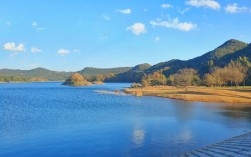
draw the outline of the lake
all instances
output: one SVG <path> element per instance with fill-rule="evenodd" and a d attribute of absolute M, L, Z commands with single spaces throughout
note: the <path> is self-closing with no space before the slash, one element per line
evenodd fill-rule
<path fill-rule="evenodd" d="M 154 97 L 137 97 L 126 95 L 102 94 L 96 90 L 112 91 L 130 86 L 130 84 L 115 83 L 86 87 L 71 87 L 61 86 L 61 82 L 52 82 L 50 83 L 16 83 L 0 84 L 0 156 L 7 157 L 35 157 L 59 156 L 63 157 L 80 156 L 92 156 L 96 157 L 109 156 L 174 156 L 238 135 L 245 133 L 251 130 L 251 106 L 237 105 L 214 103 L 203 103 L 187 102 L 176 100 Z"/>

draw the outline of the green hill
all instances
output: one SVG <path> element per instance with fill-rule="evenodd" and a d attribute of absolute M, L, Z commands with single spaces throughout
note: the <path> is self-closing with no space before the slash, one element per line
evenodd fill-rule
<path fill-rule="evenodd" d="M 91 76 L 98 75 L 114 74 L 117 74 L 125 72 L 130 70 L 132 68 L 130 67 L 126 67 L 110 68 L 99 68 L 87 67 L 82 70 L 77 73 L 79 73 L 83 75 Z"/>
<path fill-rule="evenodd" d="M 224 59 L 226 63 L 228 63 L 232 60 L 234 60 L 240 56 L 247 56 L 249 52 L 247 46 L 248 48 L 248 44 L 237 40 L 231 39 L 226 42 L 212 51 L 208 52 L 203 55 L 186 61 L 176 60 L 172 60 L 165 62 L 160 63 L 153 66 L 146 71 L 146 73 L 152 73 L 155 71 L 163 69 L 167 67 L 171 68 L 170 69 L 163 72 L 167 76 L 175 73 L 179 70 L 183 68 L 193 68 L 197 70 L 201 75 L 206 73 L 209 72 L 210 67 L 209 65 L 212 64 L 211 66 L 220 66 Z M 244 52 L 245 50 L 245 54 L 243 54 Z"/>
<path fill-rule="evenodd" d="M 18 70 L 4 69 L 0 69 L 0 76 L 16 76 L 30 78 L 43 78 L 48 80 L 49 81 L 59 81 L 64 80 L 69 77 L 72 73 L 70 72 L 62 72 L 52 71 L 47 69 L 41 68 L 35 68 L 37 69 L 27 70 Z"/>
<path fill-rule="evenodd" d="M 109 78 L 104 81 L 111 82 L 140 82 L 145 73 L 146 70 L 151 67 L 151 65 L 146 63 L 142 64 L 140 64 L 130 69 L 129 71 L 115 75 L 115 77 Z"/>

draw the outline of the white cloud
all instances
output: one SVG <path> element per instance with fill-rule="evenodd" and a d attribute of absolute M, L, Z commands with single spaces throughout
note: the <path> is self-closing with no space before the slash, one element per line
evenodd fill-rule
<path fill-rule="evenodd" d="M 4 49 L 8 51 L 12 51 L 19 52 L 25 51 L 25 47 L 24 44 L 20 43 L 22 44 L 16 44 L 13 42 L 7 42 L 9 43 L 5 43 L 3 46 Z"/>
<path fill-rule="evenodd" d="M 33 27 L 37 27 L 38 26 L 36 21 L 35 20 L 32 24 Z"/>
<path fill-rule="evenodd" d="M 156 36 L 155 39 L 156 42 L 160 41 L 162 39 L 158 36 Z"/>
<path fill-rule="evenodd" d="M 70 50 L 65 49 L 61 48 L 63 49 L 59 49 L 57 53 L 62 56 L 66 56 L 65 55 L 70 53 Z"/>
<path fill-rule="evenodd" d="M 209 7 L 209 8 L 217 10 L 221 8 L 221 7 L 220 3 L 214 0 L 190 0 L 186 2 L 186 4 L 196 7 Z"/>
<path fill-rule="evenodd" d="M 42 31 L 46 29 L 47 28 L 42 27 L 38 27 L 37 29 L 38 31 Z"/>
<path fill-rule="evenodd" d="M 32 53 L 35 53 L 42 52 L 42 50 L 36 47 L 32 47 L 31 50 Z"/>
<path fill-rule="evenodd" d="M 246 7 L 239 7 L 237 3 L 233 3 L 235 4 L 229 4 L 225 7 L 225 11 L 228 13 L 234 14 L 235 13 L 247 12 L 251 12 L 251 9 L 250 9 Z"/>
<path fill-rule="evenodd" d="M 132 10 L 130 9 L 123 9 L 118 11 L 121 13 L 124 14 L 131 14 L 132 12 Z"/>
<path fill-rule="evenodd" d="M 40 28 L 36 21 L 35 21 L 33 22 L 32 23 L 32 27 L 33 27 L 38 31 L 42 31 L 46 29 L 47 28 L 41 27 Z"/>
<path fill-rule="evenodd" d="M 162 3 L 161 8 L 168 9 L 166 8 L 171 8 L 173 6 L 171 4 L 165 3 L 167 4 L 163 4 Z"/>
<path fill-rule="evenodd" d="M 163 21 L 159 19 L 160 20 L 154 21 L 150 21 L 150 24 L 153 26 L 157 26 L 170 28 L 177 29 L 183 31 L 190 31 L 196 28 L 197 26 L 197 25 L 191 22 L 179 22 L 179 19 L 177 18 L 172 19 L 167 21 Z"/>
<path fill-rule="evenodd" d="M 111 21 L 111 18 L 110 17 L 106 15 L 102 15 L 102 16 L 105 21 Z"/>
<path fill-rule="evenodd" d="M 147 9 L 142 10 L 145 12 L 146 12 L 149 10 Z"/>
<path fill-rule="evenodd" d="M 128 30 L 132 31 L 133 34 L 138 35 L 139 35 L 146 32 L 147 31 L 144 24 L 142 23 L 134 23 L 136 24 L 131 25 L 133 26 L 127 27 L 127 31 Z"/>

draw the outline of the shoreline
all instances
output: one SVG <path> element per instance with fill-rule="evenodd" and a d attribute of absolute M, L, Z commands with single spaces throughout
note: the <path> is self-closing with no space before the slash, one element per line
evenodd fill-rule
<path fill-rule="evenodd" d="M 251 106 L 251 87 L 242 88 L 230 87 L 196 87 L 180 88 L 169 86 L 157 86 L 159 87 L 128 88 L 124 89 L 125 94 L 130 94 L 136 96 L 151 96 L 167 98 L 193 102 L 208 102 L 221 103 L 250 104 Z"/>

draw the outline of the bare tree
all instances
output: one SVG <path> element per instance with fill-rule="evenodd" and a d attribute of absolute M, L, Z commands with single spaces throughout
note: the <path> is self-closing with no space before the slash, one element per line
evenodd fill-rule
<path fill-rule="evenodd" d="M 183 86 L 187 87 L 188 86 L 195 85 L 194 82 L 195 79 L 199 79 L 198 74 L 197 76 L 197 71 L 194 69 L 188 69 L 187 68 L 179 70 L 177 74 L 174 74 L 174 84 L 178 86 Z"/>
<path fill-rule="evenodd" d="M 243 65 L 238 61 L 231 61 L 226 68 L 227 68 L 227 71 L 229 75 L 228 79 L 230 82 L 234 82 L 236 86 L 240 86 L 238 85 L 243 82 L 247 74 L 248 70 L 248 68 Z"/>

